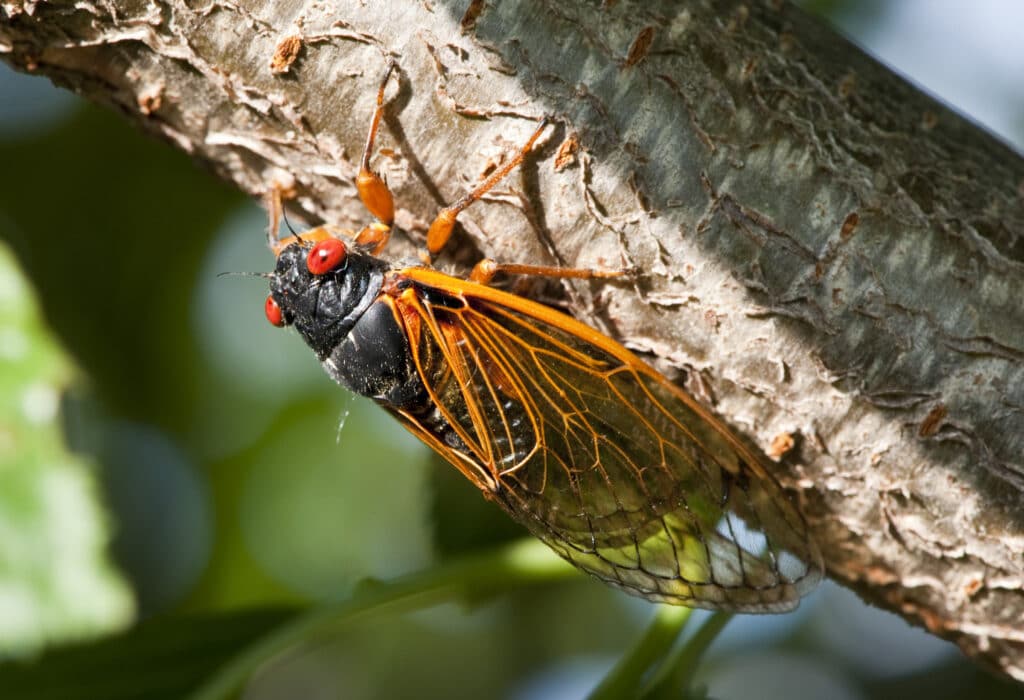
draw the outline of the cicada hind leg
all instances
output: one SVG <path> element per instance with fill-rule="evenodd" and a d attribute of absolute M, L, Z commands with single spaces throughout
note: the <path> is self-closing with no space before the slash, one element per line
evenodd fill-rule
<path fill-rule="evenodd" d="M 524 161 L 549 123 L 548 119 L 544 118 L 530 137 L 513 158 L 493 173 L 482 183 L 454 203 L 439 212 L 428 229 L 427 240 L 428 260 L 439 253 L 451 238 L 456 220 L 460 213 L 479 200 Z M 486 258 L 475 265 L 470 276 L 471 281 L 488 285 L 498 273 L 584 279 L 621 277 L 625 272 L 561 267 L 499 263 Z"/>
<path fill-rule="evenodd" d="M 378 87 L 375 106 L 356 181 L 359 198 L 368 211 L 376 218 L 377 222 L 362 229 L 355 237 L 355 241 L 358 245 L 369 248 L 370 253 L 378 255 L 388 242 L 394 220 L 394 205 L 393 196 L 385 181 L 370 168 L 370 161 L 385 106 L 384 97 L 386 87 L 396 64 L 390 59 Z"/>

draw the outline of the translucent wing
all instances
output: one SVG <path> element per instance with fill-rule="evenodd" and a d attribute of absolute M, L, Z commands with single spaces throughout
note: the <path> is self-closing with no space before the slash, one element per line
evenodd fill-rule
<path fill-rule="evenodd" d="M 425 415 L 397 414 L 411 431 L 441 453 L 534 534 L 571 563 L 614 586 L 655 601 L 750 612 L 776 612 L 790 609 L 820 580 L 822 564 L 804 520 L 762 464 L 706 409 L 611 339 L 557 312 L 522 298 L 425 269 L 411 268 L 398 273 L 414 282 L 392 301 L 405 325 L 416 363 L 429 394 L 431 411 Z"/>

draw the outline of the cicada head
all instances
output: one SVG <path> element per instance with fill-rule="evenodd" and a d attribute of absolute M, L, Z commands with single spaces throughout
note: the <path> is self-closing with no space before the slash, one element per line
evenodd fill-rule
<path fill-rule="evenodd" d="M 293 325 L 322 361 L 328 356 L 378 295 L 387 265 L 374 257 L 350 248 L 339 238 L 324 238 L 313 243 L 300 238 L 279 251 L 276 267 L 271 276 L 270 291 L 265 308 L 268 321 L 277 326 Z"/>

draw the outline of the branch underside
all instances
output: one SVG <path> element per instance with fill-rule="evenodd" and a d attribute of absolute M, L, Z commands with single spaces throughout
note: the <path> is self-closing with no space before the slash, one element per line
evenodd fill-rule
<path fill-rule="evenodd" d="M 566 290 L 573 313 L 669 367 L 687 369 L 694 385 L 714 384 L 715 409 L 764 450 L 780 434 L 797 438 L 779 468 L 781 480 L 798 492 L 833 576 L 869 599 L 958 643 L 965 652 L 1019 680 L 1024 680 L 1024 508 L 1024 311 L 1024 164 L 1020 157 L 786 4 L 722 2 L 593 3 L 567 0 L 495 4 L 465 1 L 352 3 L 171 2 L 154 5 L 3 3 L 0 18 L 0 53 L 21 70 L 40 73 L 123 112 L 255 196 L 274 183 L 294 188 L 293 212 L 358 229 L 365 221 L 352 185 L 380 71 L 390 55 L 399 62 L 399 86 L 390 88 L 381 142 L 394 153 L 374 161 L 396 194 L 396 220 L 412 237 L 388 248 L 395 257 L 415 252 L 436 209 L 455 200 L 527 135 L 544 114 L 562 124 L 522 173 L 463 216 L 463 248 L 501 261 L 642 270 L 633 283 L 575 283 Z"/>

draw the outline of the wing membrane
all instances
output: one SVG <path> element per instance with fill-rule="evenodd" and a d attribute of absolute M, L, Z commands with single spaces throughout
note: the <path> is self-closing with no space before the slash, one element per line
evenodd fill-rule
<path fill-rule="evenodd" d="M 485 489 L 518 521 L 570 562 L 611 584 L 649 599 L 693 606 L 764 612 L 791 609 L 821 576 L 821 561 L 801 515 L 759 461 L 702 406 L 616 343 L 584 325 L 526 299 L 414 267 L 401 272 L 421 285 L 396 299 L 406 323 L 417 364 L 437 412 L 432 418 L 400 415 L 408 426 Z"/>

